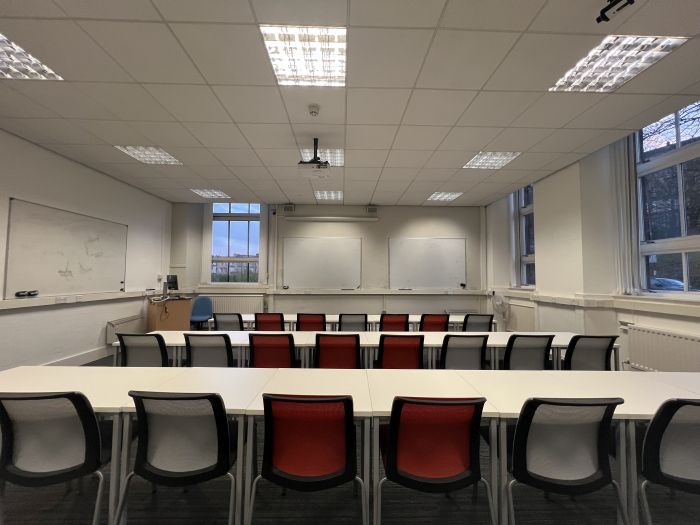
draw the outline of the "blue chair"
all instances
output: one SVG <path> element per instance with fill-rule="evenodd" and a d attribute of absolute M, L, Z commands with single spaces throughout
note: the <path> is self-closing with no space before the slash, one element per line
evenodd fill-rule
<path fill-rule="evenodd" d="M 206 296 L 199 296 L 194 299 L 192 309 L 190 323 L 193 328 L 201 329 L 203 324 L 207 323 L 209 319 L 213 317 L 213 308 L 211 299 Z"/>

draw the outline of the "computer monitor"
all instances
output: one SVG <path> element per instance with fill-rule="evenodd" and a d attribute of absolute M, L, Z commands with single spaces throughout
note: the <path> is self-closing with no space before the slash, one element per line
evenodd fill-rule
<path fill-rule="evenodd" d="M 178 290 L 178 279 L 177 275 L 167 275 L 167 286 L 168 290 Z"/>

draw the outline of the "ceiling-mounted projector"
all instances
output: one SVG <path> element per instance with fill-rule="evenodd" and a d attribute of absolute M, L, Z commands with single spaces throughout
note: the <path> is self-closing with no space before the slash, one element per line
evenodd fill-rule
<path fill-rule="evenodd" d="M 300 160 L 298 163 L 298 168 L 319 170 L 326 169 L 330 168 L 330 162 L 321 160 L 318 154 L 319 139 L 314 137 L 314 147 L 313 156 L 309 161 Z"/>
<path fill-rule="evenodd" d="M 597 23 L 605 22 L 609 22 L 611 16 L 615 15 L 619 12 L 626 7 L 635 3 L 635 0 L 607 0 L 608 5 L 607 5 L 600 11 L 599 15 L 596 19 Z"/>

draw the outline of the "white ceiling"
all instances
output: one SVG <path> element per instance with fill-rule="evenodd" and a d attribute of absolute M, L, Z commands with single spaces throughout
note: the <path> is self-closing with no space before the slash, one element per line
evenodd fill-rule
<path fill-rule="evenodd" d="M 0 81 L 0 127 L 93 168 L 173 202 L 205 202 L 188 188 L 221 189 L 239 201 L 314 203 L 313 189 L 344 190 L 346 204 L 422 205 L 484 205 L 542 177 L 672 111 L 700 98 L 700 0 L 639 0 L 605 25 L 594 21 L 605 0 L 71 0 L 0 0 L 0 31 L 64 77 L 65 81 Z M 258 23 L 349 26 L 347 88 L 278 87 L 258 27 Z M 693 36 L 692 40 L 612 94 L 548 93 L 549 87 L 609 33 Z M 345 168 L 331 168 L 328 179 L 315 181 L 302 177 L 296 167 L 300 148 L 311 147 L 313 137 L 320 137 L 321 146 L 345 148 Z M 112 145 L 158 145 L 183 162 L 184 166 L 147 166 L 114 149 Z M 525 152 L 503 170 L 469 170 L 460 168 L 479 150 Z M 451 203 L 425 203 L 433 191 L 457 191 L 465 194 Z M 321 105 L 320 116 L 311 118 L 306 107 L 313 102 Z"/>

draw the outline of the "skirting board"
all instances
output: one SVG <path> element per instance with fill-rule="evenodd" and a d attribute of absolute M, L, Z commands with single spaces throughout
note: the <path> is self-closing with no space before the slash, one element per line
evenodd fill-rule
<path fill-rule="evenodd" d="M 42 365 L 59 366 L 81 366 L 98 360 L 113 355 L 113 349 L 110 347 L 104 346 L 62 358 L 44 363 Z"/>

